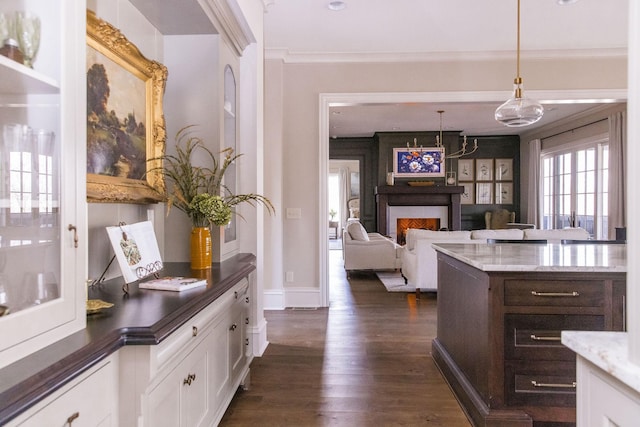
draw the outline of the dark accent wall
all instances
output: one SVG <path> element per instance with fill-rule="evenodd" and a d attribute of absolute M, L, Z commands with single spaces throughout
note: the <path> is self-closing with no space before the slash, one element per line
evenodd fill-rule
<path fill-rule="evenodd" d="M 379 132 L 370 138 L 338 138 L 330 140 L 329 149 L 329 159 L 347 159 L 360 161 L 361 221 L 368 231 L 377 231 L 376 221 L 375 186 L 386 185 L 386 174 L 393 171 L 393 147 L 407 147 L 407 143 L 412 146 L 416 138 L 418 147 L 435 147 L 437 131 L 426 131 L 424 132 Z M 493 136 L 467 137 L 469 150 L 473 145 L 473 140 L 477 138 L 480 149 L 464 159 L 485 159 L 508 158 L 513 159 L 513 205 L 480 205 L 474 204 L 462 206 L 462 230 L 485 229 L 484 215 L 486 211 L 503 208 L 516 212 L 516 222 L 521 220 L 519 192 L 520 186 L 520 138 L 516 136 Z M 443 131 L 443 143 L 447 153 L 457 152 L 461 147 L 463 139 L 460 135 L 460 131 Z M 445 167 L 447 171 L 457 171 L 457 159 L 446 160 Z M 395 185 L 406 185 L 410 178 L 401 179 L 395 178 Z M 444 178 L 430 178 L 437 185 L 445 185 Z"/>
<path fill-rule="evenodd" d="M 377 180 L 377 176 L 376 172 L 378 168 L 377 148 L 373 138 L 338 138 L 330 140 L 329 146 L 329 159 L 358 160 L 360 164 L 360 214 L 361 222 L 367 231 L 372 232 L 376 232 L 376 216 L 375 193 L 375 187 Z"/>

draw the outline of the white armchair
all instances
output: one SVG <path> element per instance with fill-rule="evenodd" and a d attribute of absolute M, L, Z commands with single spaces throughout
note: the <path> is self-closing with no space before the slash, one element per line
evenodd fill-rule
<path fill-rule="evenodd" d="M 401 256 L 403 247 L 394 242 L 392 239 L 385 237 L 378 233 L 367 233 L 363 226 L 359 222 L 355 222 L 348 225 L 343 234 L 343 253 L 345 270 L 348 272 L 355 270 L 378 270 L 397 269 L 401 268 Z"/>

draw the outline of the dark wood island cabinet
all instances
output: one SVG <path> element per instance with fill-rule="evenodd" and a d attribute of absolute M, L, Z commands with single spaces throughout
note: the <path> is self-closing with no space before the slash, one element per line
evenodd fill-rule
<path fill-rule="evenodd" d="M 624 331 L 624 302 L 626 291 L 626 248 L 622 245 L 484 245 L 438 244 L 438 319 L 437 336 L 432 345 L 433 358 L 474 425 L 508 427 L 525 426 L 554 427 L 575 425 L 576 379 L 575 354 L 560 343 L 560 331 L 565 330 Z"/>

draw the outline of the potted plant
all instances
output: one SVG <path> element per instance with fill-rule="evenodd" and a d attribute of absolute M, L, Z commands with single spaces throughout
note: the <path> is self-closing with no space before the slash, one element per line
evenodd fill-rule
<path fill-rule="evenodd" d="M 157 170 L 164 175 L 164 188 L 160 189 L 167 203 L 167 215 L 173 206 L 183 212 L 191 219 L 192 226 L 191 239 L 191 266 L 195 269 L 210 268 L 212 259 L 210 225 L 223 226 L 229 223 L 234 213 L 233 207 L 242 203 L 248 203 L 252 205 L 263 204 L 269 213 L 275 213 L 275 208 L 269 199 L 259 194 L 233 194 L 224 184 L 223 178 L 227 168 L 242 155 L 235 153 L 233 149 L 227 148 L 220 153 L 225 159 L 219 160 L 205 145 L 203 140 L 189 132 L 194 125 L 181 128 L 176 135 L 176 154 L 164 154 L 160 159 L 163 165 L 153 170 Z M 193 161 L 197 156 L 199 163 L 207 166 L 195 166 Z"/>
<path fill-rule="evenodd" d="M 334 221 L 335 216 L 337 213 L 334 209 L 330 209 L 329 213 L 330 217 L 330 221 Z"/>

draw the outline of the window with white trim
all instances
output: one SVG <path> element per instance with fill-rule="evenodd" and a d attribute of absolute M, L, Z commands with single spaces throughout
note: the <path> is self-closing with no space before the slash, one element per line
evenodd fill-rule
<path fill-rule="evenodd" d="M 570 144 L 570 145 L 542 151 L 541 156 L 542 197 L 541 206 L 542 229 L 555 229 L 574 226 L 586 229 L 594 239 L 607 239 L 608 205 L 608 136 L 601 135 Z"/>

